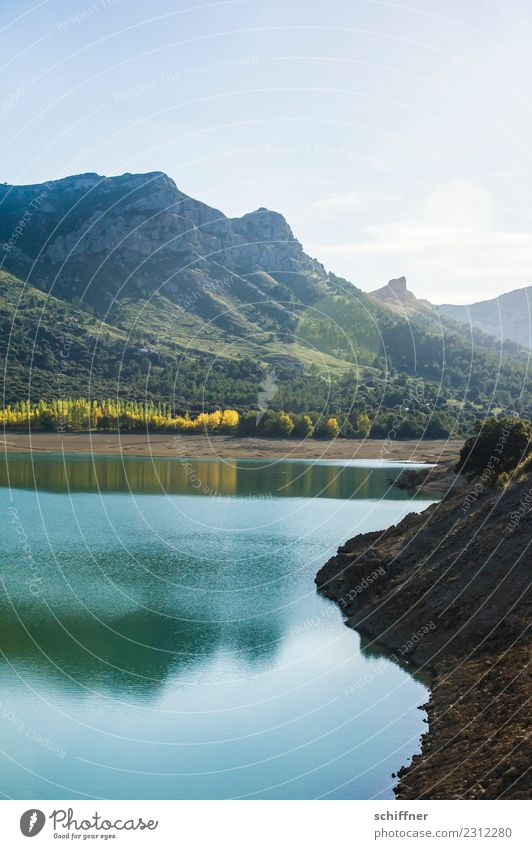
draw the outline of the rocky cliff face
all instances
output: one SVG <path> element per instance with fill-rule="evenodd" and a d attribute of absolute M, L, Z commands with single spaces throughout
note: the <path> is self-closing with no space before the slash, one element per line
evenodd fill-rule
<path fill-rule="evenodd" d="M 529 629 L 532 612 L 529 559 L 532 519 L 530 496 L 532 481 L 531 476 L 502 492 L 465 484 L 455 485 L 443 501 L 420 514 L 412 514 L 387 531 L 361 535 L 349 540 L 320 571 L 315 579 L 321 591 L 339 603 L 348 624 L 387 648 L 400 660 L 434 671 L 435 681 L 429 706 L 429 733 L 423 739 L 422 755 L 415 757 L 411 766 L 399 772 L 398 798 L 527 798 L 532 794 L 527 772 L 531 754 L 525 731 L 528 723 L 527 697 L 531 694 Z"/>
<path fill-rule="evenodd" d="M 420 314 L 435 314 L 435 310 L 429 302 L 425 300 L 417 298 L 407 287 L 406 277 L 402 276 L 395 279 L 391 279 L 386 286 L 371 292 L 371 296 L 395 311 L 404 316 Z"/>
<path fill-rule="evenodd" d="M 98 308 L 117 295 L 139 294 L 148 295 L 157 290 L 178 299 L 186 292 L 187 297 L 204 288 L 205 282 L 222 281 L 227 294 L 234 290 L 240 298 L 243 284 L 247 284 L 253 297 L 260 296 L 256 281 L 247 282 L 246 277 L 258 271 L 268 274 L 275 283 L 282 274 L 278 292 L 272 292 L 280 303 L 289 298 L 289 275 L 305 275 L 316 288 L 316 298 L 327 276 L 323 267 L 306 255 L 282 215 L 262 208 L 237 219 L 229 219 L 221 212 L 183 194 L 169 177 L 161 172 L 107 178 L 94 174 L 85 174 L 33 186 L 4 186 L 0 203 L 0 241 L 3 251 L 3 268 L 40 286 L 45 285 L 61 297 L 81 297 Z"/>

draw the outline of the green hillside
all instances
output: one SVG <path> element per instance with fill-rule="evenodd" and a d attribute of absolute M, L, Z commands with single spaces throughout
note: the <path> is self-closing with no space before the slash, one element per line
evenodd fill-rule
<path fill-rule="evenodd" d="M 108 178 L 85 174 L 41 186 L 19 187 L 4 186 L 0 200 L 0 236 L 3 252 L 0 279 L 0 316 L 4 364 L 3 403 L 25 398 L 119 397 L 170 402 L 178 413 L 228 405 L 242 411 L 256 408 L 263 385 L 275 386 L 265 399 L 268 407 L 296 412 L 320 410 L 343 414 L 346 432 L 357 431 L 360 416 L 368 413 L 381 436 L 398 416 L 402 435 L 448 432 L 455 426 L 462 432 L 473 417 L 495 411 L 529 411 L 532 401 L 527 352 L 514 344 L 510 352 L 485 334 L 469 335 L 454 322 L 428 313 L 403 315 L 330 273 L 304 252 L 282 215 L 262 209 L 235 220 L 180 193 L 168 176 L 158 173 Z"/>

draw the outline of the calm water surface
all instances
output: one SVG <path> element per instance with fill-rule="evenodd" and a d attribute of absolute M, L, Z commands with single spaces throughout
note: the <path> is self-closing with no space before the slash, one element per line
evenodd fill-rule
<path fill-rule="evenodd" d="M 45 455 L 34 457 L 12 454 L 0 469 L 2 580 L 0 603 L 0 792 L 11 798 L 393 798 L 391 774 L 415 752 L 424 727 L 418 706 L 426 697 L 425 684 L 385 658 L 344 625 L 338 607 L 315 594 L 314 574 L 340 543 L 356 533 L 383 528 L 431 502 L 389 487 L 402 466 L 369 462 L 223 461 Z"/>

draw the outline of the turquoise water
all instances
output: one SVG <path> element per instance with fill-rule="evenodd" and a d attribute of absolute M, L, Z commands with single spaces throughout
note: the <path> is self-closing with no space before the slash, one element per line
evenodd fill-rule
<path fill-rule="evenodd" d="M 291 461 L 198 461 L 46 455 L 36 458 L 12 454 L 0 474 L 0 513 L 2 548 L 0 707 L 1 793 L 10 798 L 393 798 L 391 774 L 416 751 L 424 728 L 418 706 L 427 698 L 424 683 L 390 661 L 343 624 L 338 607 L 315 594 L 314 573 L 344 540 L 357 533 L 386 527 L 431 503 L 389 486 L 401 465 Z"/>

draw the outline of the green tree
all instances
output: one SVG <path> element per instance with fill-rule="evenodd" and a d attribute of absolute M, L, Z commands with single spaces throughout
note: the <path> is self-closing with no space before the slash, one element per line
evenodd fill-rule
<path fill-rule="evenodd" d="M 532 424 L 517 417 L 509 417 L 498 419 L 493 416 L 484 420 L 476 420 L 474 428 L 474 433 L 465 443 L 460 453 L 460 458 L 455 469 L 470 478 L 483 473 L 489 473 L 496 476 L 505 471 L 512 471 L 527 455 L 531 448 L 532 434 Z"/>
<path fill-rule="evenodd" d="M 257 413 L 254 411 L 249 411 L 240 416 L 237 431 L 238 435 L 245 436 L 249 436 L 256 435 L 257 431 Z"/>
<path fill-rule="evenodd" d="M 290 436 L 294 428 L 294 422 L 291 416 L 283 412 L 278 412 L 265 417 L 263 431 L 267 435 L 285 437 Z"/>
<path fill-rule="evenodd" d="M 293 417 L 294 424 L 293 435 L 304 438 L 312 436 L 314 429 L 311 418 L 305 414 L 300 414 Z"/>
<path fill-rule="evenodd" d="M 371 421 L 369 417 L 366 413 L 362 413 L 358 415 L 356 424 L 357 430 L 363 437 L 367 436 L 370 430 L 371 426 Z"/>

